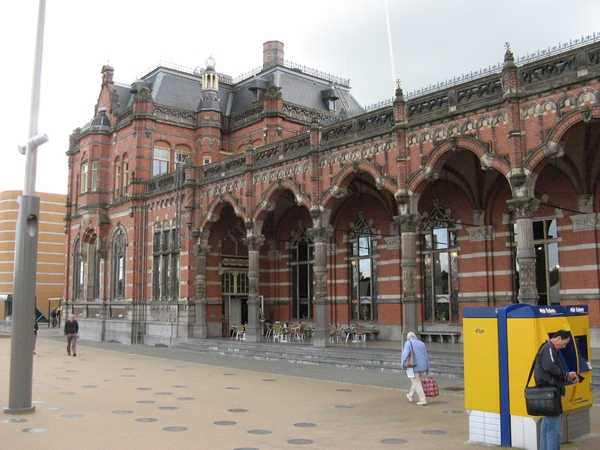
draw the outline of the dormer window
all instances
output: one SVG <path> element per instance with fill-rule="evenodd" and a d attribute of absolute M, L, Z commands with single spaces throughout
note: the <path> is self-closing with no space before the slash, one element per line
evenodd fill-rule
<path fill-rule="evenodd" d="M 248 86 L 248 90 L 250 90 L 253 94 L 253 102 L 257 102 L 261 100 L 268 86 L 268 81 L 260 78 L 254 78 Z"/>
<path fill-rule="evenodd" d="M 322 94 L 322 98 L 329 111 L 335 111 L 336 109 L 336 102 L 339 98 L 340 97 L 336 94 L 336 90 L 333 85 L 329 88 L 325 89 L 321 91 Z"/>

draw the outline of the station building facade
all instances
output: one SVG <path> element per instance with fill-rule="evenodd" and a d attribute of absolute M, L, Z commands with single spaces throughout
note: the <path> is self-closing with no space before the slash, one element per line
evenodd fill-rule
<path fill-rule="evenodd" d="M 260 341 L 262 321 L 314 322 L 314 346 L 329 346 L 329 324 L 359 323 L 377 326 L 380 339 L 399 340 L 408 332 L 461 338 L 463 307 L 496 306 L 519 302 L 538 305 L 588 305 L 593 345 L 600 345 L 599 239 L 600 117 L 600 41 L 595 37 L 518 62 L 508 47 L 501 67 L 406 96 L 398 87 L 394 100 L 363 109 L 351 95 L 349 82 L 284 60 L 284 44 L 273 40 L 263 45 L 263 66 L 235 79 L 217 72 L 211 57 L 204 68 L 190 69 L 161 65 L 130 84 L 115 83 L 113 67 L 105 66 L 93 120 L 71 134 L 69 146 L 69 189 L 66 206 L 67 258 L 65 265 L 64 307 L 81 317 L 83 338 L 155 345 L 179 340 L 228 336 L 233 323 L 247 323 L 247 340 Z"/>

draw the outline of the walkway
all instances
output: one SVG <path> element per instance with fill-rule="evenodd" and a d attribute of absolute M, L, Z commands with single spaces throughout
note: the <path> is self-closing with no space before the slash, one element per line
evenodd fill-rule
<path fill-rule="evenodd" d="M 415 449 L 486 449 L 490 446 L 469 442 L 468 422 L 462 395 L 462 379 L 438 377 L 442 394 L 424 407 L 409 403 L 405 395 L 410 383 L 404 375 L 399 374 L 254 360 L 143 346 L 130 346 L 79 340 L 77 357 L 67 357 L 64 339 L 57 330 L 40 330 L 34 362 L 33 400 L 37 412 L 25 415 L 4 415 L 0 429 L 1 447 L 9 449 L 62 449 L 71 446 L 88 449 L 159 448 L 197 449 L 293 449 L 299 446 L 317 449 L 386 449 L 390 448 Z M 10 338 L 4 335 L 0 340 L 0 401 L 4 408 L 8 403 Z M 600 442 L 600 409 L 595 405 L 592 409 L 592 434 L 562 448 L 568 449 L 597 449 Z"/>

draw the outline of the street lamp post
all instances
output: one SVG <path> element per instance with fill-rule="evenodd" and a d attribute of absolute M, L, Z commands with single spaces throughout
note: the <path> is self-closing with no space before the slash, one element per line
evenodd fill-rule
<path fill-rule="evenodd" d="M 36 271 L 39 223 L 39 209 L 40 199 L 35 196 L 35 187 L 37 156 L 37 147 L 48 141 L 46 134 L 37 134 L 38 119 L 45 10 L 45 0 L 39 0 L 37 32 L 32 88 L 29 130 L 29 139 L 25 148 L 19 146 L 19 151 L 25 154 L 26 158 L 23 195 L 18 198 L 19 210 L 16 233 L 13 296 L 13 320 L 11 342 L 11 355 L 9 397 L 9 406 L 4 408 L 4 413 L 15 414 L 33 413 L 36 407 L 32 405 L 33 346 L 34 333 L 32 322 L 35 318 Z"/>

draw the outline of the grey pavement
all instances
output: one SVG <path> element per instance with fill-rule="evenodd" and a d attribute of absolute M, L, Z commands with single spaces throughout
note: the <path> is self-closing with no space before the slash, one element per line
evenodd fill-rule
<path fill-rule="evenodd" d="M 33 396 L 35 413 L 20 415 L 4 414 L 0 430 L 0 449 L 64 448 L 74 446 L 86 449 L 156 449 L 167 448 L 190 449 L 289 449 L 300 447 L 319 449 L 377 449 L 381 448 L 426 449 L 483 449 L 491 446 L 469 442 L 468 417 L 464 407 L 463 379 L 438 377 L 441 396 L 429 399 L 429 406 L 421 407 L 407 401 L 406 393 L 411 383 L 404 374 L 230 357 L 157 347 L 135 346 L 78 340 L 77 357 L 67 357 L 65 340 L 56 329 L 40 330 L 34 359 Z M 5 335 L 0 340 L 0 401 L 4 408 L 8 405 L 10 337 Z M 596 403 L 591 410 L 592 434 L 565 445 L 564 449 L 596 449 L 600 447 L 600 409 Z"/>

